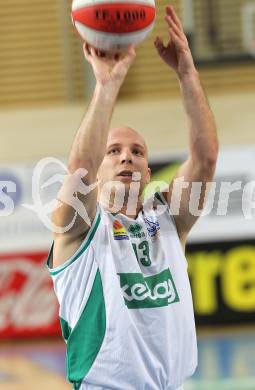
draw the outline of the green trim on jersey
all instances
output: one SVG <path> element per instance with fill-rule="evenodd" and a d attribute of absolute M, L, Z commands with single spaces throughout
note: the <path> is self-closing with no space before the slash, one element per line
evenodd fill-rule
<path fill-rule="evenodd" d="M 106 312 L 103 289 L 101 276 L 98 269 L 90 295 L 88 300 L 79 320 L 70 334 L 67 341 L 67 353 L 66 357 L 67 367 L 67 379 L 73 383 L 74 389 L 79 389 L 84 378 L 88 373 L 91 368 L 102 345 L 104 339 L 106 328 Z"/>
<path fill-rule="evenodd" d="M 62 335 L 65 341 L 67 341 L 71 332 L 71 328 L 68 323 L 67 321 L 60 317 L 60 322 L 62 333 Z"/>
<path fill-rule="evenodd" d="M 156 191 L 155 196 L 163 205 L 166 205 L 166 201 L 163 201 L 162 196 L 163 198 L 163 194 L 161 197 L 161 194 L 157 192 Z"/>
<path fill-rule="evenodd" d="M 96 232 L 98 227 L 101 220 L 101 216 L 98 209 L 92 225 L 85 239 L 80 247 L 72 257 L 67 261 L 63 264 L 58 267 L 54 268 L 51 268 L 52 262 L 53 249 L 54 243 L 52 245 L 47 261 L 47 266 L 51 276 L 55 276 L 56 275 L 64 270 L 79 258 L 86 250 L 90 244 Z"/>
<path fill-rule="evenodd" d="M 170 207 L 167 202 L 163 195 L 161 194 L 163 193 L 155 193 L 155 197 L 164 205 L 168 207 L 168 213 L 173 223 L 177 233 L 178 237 L 179 237 L 178 231 L 177 228 L 175 219 L 173 215 L 171 214 Z"/>

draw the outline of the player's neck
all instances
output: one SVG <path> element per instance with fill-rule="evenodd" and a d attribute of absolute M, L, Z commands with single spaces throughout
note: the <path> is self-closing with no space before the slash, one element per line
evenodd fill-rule
<path fill-rule="evenodd" d="M 104 209 L 105 209 L 111 213 L 115 214 L 123 214 L 132 219 L 136 219 L 140 211 L 143 207 L 143 203 L 141 197 L 134 199 L 133 199 L 129 197 L 127 200 L 125 198 L 121 205 L 116 201 L 115 197 L 110 197 L 110 199 L 105 200 L 105 198 L 101 196 L 100 199 L 100 203 Z"/>
<path fill-rule="evenodd" d="M 137 205 L 131 205 L 131 206 L 128 204 L 123 206 L 119 212 L 117 212 L 125 215 L 129 218 L 134 219 L 136 219 L 143 206 L 141 201 L 139 198 L 139 202 L 138 200 Z"/>

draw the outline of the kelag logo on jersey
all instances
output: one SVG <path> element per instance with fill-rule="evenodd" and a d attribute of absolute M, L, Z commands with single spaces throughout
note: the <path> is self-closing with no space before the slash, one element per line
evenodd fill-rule
<path fill-rule="evenodd" d="M 119 273 L 120 279 L 120 283 L 124 297 L 125 303 L 129 309 L 148 308 L 167 306 L 174 303 L 179 302 L 179 297 L 169 268 L 160 273 L 152 276 L 145 277 L 140 273 Z"/>

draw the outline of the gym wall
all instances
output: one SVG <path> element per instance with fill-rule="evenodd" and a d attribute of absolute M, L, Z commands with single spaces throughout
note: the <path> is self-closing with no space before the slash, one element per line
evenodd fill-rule
<path fill-rule="evenodd" d="M 0 153 L 1 157 L 0 180 L 13 180 L 17 185 L 17 191 L 11 195 L 15 204 L 15 214 L 7 217 L 1 216 L 0 268 L 1 276 L 5 282 L 1 297 L 1 304 L 4 309 L 1 313 L 2 338 L 59 334 L 58 319 L 58 307 L 44 264 L 50 244 L 50 234 L 38 220 L 36 214 L 23 208 L 22 203 L 31 203 L 31 180 L 34 166 L 38 160 L 49 156 L 66 158 L 73 138 L 88 105 L 94 84 L 93 76 L 82 55 L 81 42 L 72 26 L 70 18 L 70 1 L 56 0 L 46 0 L 40 2 L 25 0 L 9 0 L 0 12 Z M 187 14 L 185 8 L 189 0 L 174 0 L 173 4 L 184 20 L 191 47 L 217 121 L 221 147 L 232 145 L 238 147 L 255 144 L 254 124 L 255 72 L 254 60 L 249 33 L 244 34 L 243 18 L 247 18 L 247 7 L 253 2 L 241 0 L 194 0 L 194 15 Z M 175 156 L 187 150 L 187 131 L 176 76 L 158 58 L 153 46 L 153 38 L 158 34 L 167 39 L 163 16 L 167 0 L 159 0 L 157 4 L 158 15 L 156 25 L 152 35 L 137 51 L 137 58 L 121 91 L 112 121 L 113 126 L 127 124 L 139 130 L 146 138 L 156 170 L 172 164 Z M 254 238 L 244 232 L 242 223 L 233 219 L 228 224 L 236 229 L 238 236 L 221 236 L 221 241 L 195 240 L 188 248 L 189 267 L 197 321 L 202 324 L 232 323 L 254 321 L 254 287 L 251 282 L 255 270 L 254 251 Z M 239 157 L 232 158 L 226 166 L 225 160 L 221 160 L 220 167 L 230 166 L 236 172 L 240 166 L 243 170 L 241 177 L 251 180 L 255 177 L 253 160 L 254 152 L 244 149 Z M 252 33 L 255 25 L 252 8 L 248 17 Z M 224 169 L 220 177 L 226 178 L 227 173 Z M 213 226 L 213 215 L 207 225 Z M 29 304 L 33 293 L 33 309 Z M 204 232 L 209 229 L 203 225 Z"/>

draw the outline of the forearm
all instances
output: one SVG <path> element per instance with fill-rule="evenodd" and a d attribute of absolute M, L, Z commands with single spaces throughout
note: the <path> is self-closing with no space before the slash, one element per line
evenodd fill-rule
<path fill-rule="evenodd" d="M 218 149 L 218 143 L 216 127 L 214 116 L 211 110 L 205 93 L 201 84 L 198 72 L 195 69 L 191 74 L 185 75 L 180 79 L 180 84 L 184 105 L 189 131 L 189 142 L 190 158 L 194 161 L 207 164 L 207 163 L 212 164 L 216 161 Z"/>
<path fill-rule="evenodd" d="M 97 84 L 95 88 L 93 96 L 87 112 L 75 137 L 71 150 L 68 162 L 69 170 L 73 171 L 81 167 L 88 169 L 90 168 L 96 171 L 100 166 L 105 154 L 107 139 L 112 115 L 119 88 L 114 86 L 104 86 Z"/>

